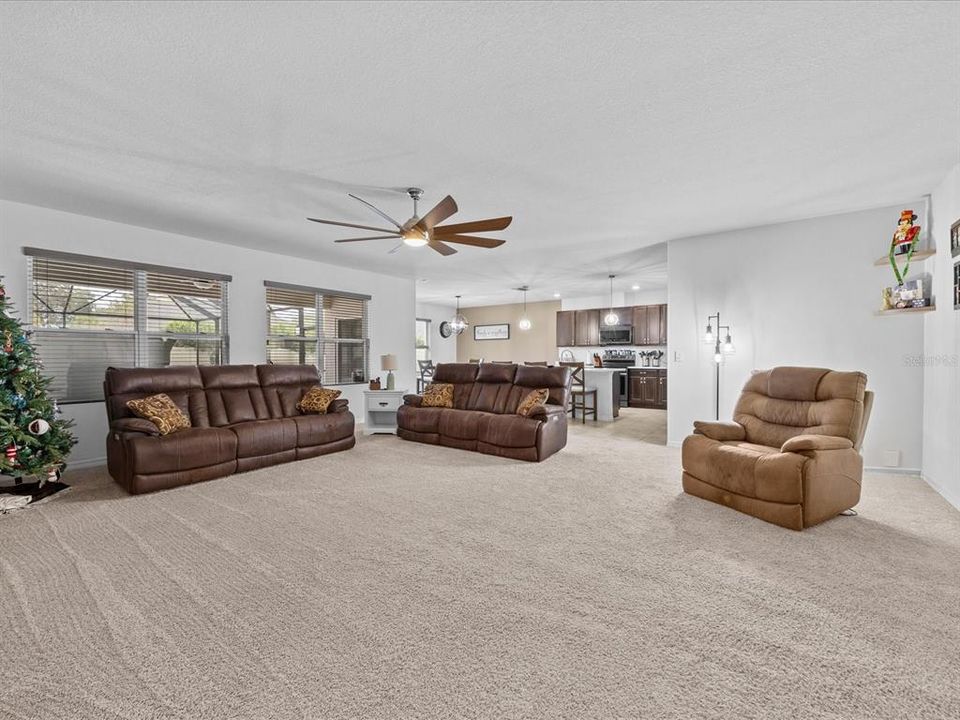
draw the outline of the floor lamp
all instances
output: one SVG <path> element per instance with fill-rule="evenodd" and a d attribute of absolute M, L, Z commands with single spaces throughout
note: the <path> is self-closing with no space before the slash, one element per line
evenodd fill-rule
<path fill-rule="evenodd" d="M 704 337 L 705 344 L 714 346 L 714 357 L 716 390 L 715 395 L 715 418 L 719 421 L 720 385 L 720 366 L 725 355 L 731 355 L 736 351 L 732 341 L 729 325 L 721 325 L 720 314 L 718 310 L 717 313 L 709 316 Z M 722 343 L 720 338 L 723 330 L 727 330 Z M 714 318 L 716 322 L 716 333 L 714 333 L 713 324 Z"/>

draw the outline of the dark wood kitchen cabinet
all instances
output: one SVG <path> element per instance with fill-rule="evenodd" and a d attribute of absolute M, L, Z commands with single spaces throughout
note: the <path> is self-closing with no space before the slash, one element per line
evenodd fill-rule
<path fill-rule="evenodd" d="M 599 346 L 599 337 L 600 309 L 591 309 L 589 310 L 575 310 L 575 345 L 580 346 Z"/>
<path fill-rule="evenodd" d="M 556 343 L 558 347 L 567 347 L 576 345 L 575 326 L 575 311 L 558 311 L 556 314 Z"/>
<path fill-rule="evenodd" d="M 667 389 L 666 370 L 630 368 L 628 372 L 628 405 L 632 407 L 662 409 L 666 408 Z"/>
<path fill-rule="evenodd" d="M 666 305 L 649 305 L 647 306 L 634 306 L 633 311 L 633 328 L 634 344 L 642 346 L 657 346 L 666 344 Z"/>

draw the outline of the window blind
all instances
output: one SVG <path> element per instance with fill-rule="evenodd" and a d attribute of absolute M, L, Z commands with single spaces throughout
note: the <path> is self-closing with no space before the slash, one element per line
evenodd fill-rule
<path fill-rule="evenodd" d="M 102 401 L 102 385 L 106 367 L 157 367 L 180 364 L 218 364 L 226 361 L 227 340 L 227 292 L 229 278 L 204 278 L 193 272 L 181 275 L 174 270 L 138 269 L 130 263 L 56 253 L 45 256 L 42 252 L 28 247 L 28 283 L 30 290 L 28 313 L 38 353 L 51 380 L 51 393 L 62 403 Z"/>
<path fill-rule="evenodd" d="M 329 385 L 367 382 L 369 371 L 368 296 L 267 282 L 266 286 L 266 304 L 268 333 L 266 358 L 269 363 L 313 364 L 317 366 L 323 382 Z"/>

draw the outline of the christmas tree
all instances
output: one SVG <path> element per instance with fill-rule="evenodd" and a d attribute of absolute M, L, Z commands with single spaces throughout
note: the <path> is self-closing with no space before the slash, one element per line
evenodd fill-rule
<path fill-rule="evenodd" d="M 36 477 L 41 485 L 47 480 L 56 480 L 64 467 L 67 455 L 76 441 L 69 429 L 73 422 L 60 419 L 56 401 L 46 393 L 51 379 L 42 376 L 42 364 L 29 340 L 29 335 L 14 314 L 0 277 L 0 454 L 0 473 L 18 478 Z"/>

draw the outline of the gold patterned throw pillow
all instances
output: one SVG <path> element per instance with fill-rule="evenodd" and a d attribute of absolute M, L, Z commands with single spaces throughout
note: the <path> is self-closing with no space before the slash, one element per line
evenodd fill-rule
<path fill-rule="evenodd" d="M 527 417 L 534 408 L 545 405 L 549 395 L 549 389 L 537 389 L 528 393 L 520 403 L 516 411 L 519 416 Z"/>
<path fill-rule="evenodd" d="M 302 413 L 326 413 L 331 403 L 341 395 L 341 391 L 319 386 L 315 386 L 304 394 L 297 407 Z"/>
<path fill-rule="evenodd" d="M 191 422 L 189 418 L 171 399 L 168 395 L 162 393 L 140 399 L 131 400 L 126 403 L 129 410 L 139 417 L 148 420 L 156 425 L 161 436 L 191 427 Z"/>
<path fill-rule="evenodd" d="M 421 407 L 453 408 L 454 385 L 447 383 L 431 383 L 427 385 L 422 394 L 422 400 Z"/>

